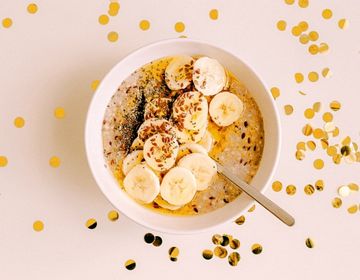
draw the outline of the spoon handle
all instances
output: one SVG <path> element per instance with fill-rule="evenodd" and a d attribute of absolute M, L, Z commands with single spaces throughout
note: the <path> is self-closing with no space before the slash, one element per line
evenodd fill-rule
<path fill-rule="evenodd" d="M 222 174 L 226 178 L 234 184 L 244 192 L 251 197 L 265 208 L 283 222 L 287 225 L 290 226 L 294 225 L 295 219 L 289 214 L 269 199 L 260 192 L 253 187 L 248 184 L 234 174 L 229 170 L 216 162 L 217 166 L 218 173 Z"/>

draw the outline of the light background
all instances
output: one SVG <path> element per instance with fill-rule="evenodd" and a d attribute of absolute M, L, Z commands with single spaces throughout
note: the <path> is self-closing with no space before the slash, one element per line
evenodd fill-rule
<path fill-rule="evenodd" d="M 236 277 L 247 279 L 358 279 L 360 275 L 356 264 L 360 248 L 359 210 L 350 215 L 347 208 L 352 202 L 359 208 L 360 192 L 343 197 L 338 194 L 338 187 L 352 183 L 360 185 L 359 162 L 335 164 L 325 150 L 306 151 L 303 161 L 296 160 L 297 144 L 302 141 L 319 141 L 302 133 L 302 129 L 308 122 L 321 129 L 324 124 L 322 113 L 331 112 L 334 118 L 332 122 L 340 129 L 340 135 L 329 140 L 330 145 L 341 144 L 340 137 L 347 134 L 354 143 L 359 143 L 360 121 L 359 105 L 360 101 L 360 42 L 359 1 L 309 0 L 308 7 L 301 7 L 306 1 L 271 0 L 185 1 L 118 1 L 120 8 L 115 16 L 109 15 L 109 0 L 87 1 L 83 0 L 71 1 L 10 1 L 0 0 L 0 129 L 0 279 L 166 279 L 203 278 L 212 279 Z M 271 89 L 278 88 L 281 95 L 275 100 L 281 116 L 283 142 L 280 161 L 273 181 L 280 181 L 284 188 L 276 193 L 270 185 L 265 194 L 293 215 L 297 223 L 291 228 L 287 227 L 258 205 L 253 212 L 246 213 L 244 225 L 232 223 L 215 231 L 197 235 L 179 236 L 154 232 L 134 223 L 119 213 L 119 220 L 109 221 L 108 213 L 115 210 L 102 194 L 96 184 L 87 165 L 83 138 L 86 113 L 96 85 L 117 62 L 134 50 L 151 42 L 180 36 L 201 39 L 216 43 L 242 57 L 257 70 Z M 234 250 L 227 246 L 228 253 L 239 252 L 242 260 L 235 266 L 231 266 L 226 258 L 214 257 L 210 260 L 204 260 L 202 251 L 216 249 L 211 239 L 214 234 L 229 234 L 241 242 L 240 249 Z M 303 20 L 310 26 L 303 34 L 315 31 L 320 35 L 318 40 L 303 45 L 291 30 Z M 304 111 L 316 102 L 321 102 L 325 109 L 309 120 L 304 115 Z M 325 182 L 325 189 L 308 195 L 303 191 L 307 184 L 314 185 L 319 178 Z M 163 242 L 159 248 L 144 242 L 144 235 L 149 232 L 162 238 Z M 325 43 L 329 46 L 329 53 L 309 54 L 309 45 Z M 168 249 L 174 246 L 181 251 L 176 262 L 170 261 Z M 253 244 L 260 244 L 264 250 L 259 254 L 254 254 L 251 249 Z M 341 103 L 339 111 L 332 111 L 329 104 L 335 100 Z M 292 197 L 285 190 L 290 183 L 298 189 Z M 131 259 L 137 264 L 134 270 L 126 269 L 125 262 Z M 331 201 L 336 197 L 342 198 L 342 206 L 334 208 Z M 316 82 L 309 81 L 308 74 L 313 71 L 320 75 Z M 318 170 L 312 164 L 317 159 L 323 159 L 324 167 Z M 330 78 L 322 77 L 322 70 L 327 67 L 333 72 Z M 96 229 L 89 229 L 86 224 L 91 218 L 97 221 Z M 294 79 L 295 73 L 303 73 L 304 81 L 298 84 Z M 60 165 L 56 167 L 49 165 L 52 157 L 60 158 Z M 337 23 L 345 18 L 350 26 L 342 30 Z M 107 37 L 110 32 L 116 32 L 119 38 L 113 43 Z M 287 116 L 283 111 L 285 105 L 292 105 L 293 113 Z M 308 248 L 305 243 L 309 237 L 316 241 L 314 248 Z M 288 24 L 284 31 L 278 30 L 277 23 L 282 20 Z M 326 20 L 322 14 L 325 9 L 332 10 L 332 17 Z M 100 15 L 108 15 L 109 21 L 106 25 L 99 22 Z M 143 30 L 140 24 L 144 19 L 150 23 L 149 29 Z M 29 4 L 35 4 L 37 8 L 35 14 L 28 11 Z M 174 26 L 180 21 L 186 28 L 181 32 Z M 212 19 L 209 13 L 213 10 L 218 10 L 218 18 Z M 45 225 L 42 230 L 36 231 L 36 220 Z M 59 118 L 57 108 L 63 108 L 66 116 Z M 14 121 L 20 117 L 25 121 L 23 126 Z M 9 27 L 6 19 L 12 19 Z"/>

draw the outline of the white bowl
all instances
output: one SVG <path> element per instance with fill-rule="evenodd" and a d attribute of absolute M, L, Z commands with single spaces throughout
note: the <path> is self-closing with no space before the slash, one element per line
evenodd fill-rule
<path fill-rule="evenodd" d="M 101 129 L 105 111 L 108 103 L 120 84 L 124 80 L 136 70 L 148 63 L 163 57 L 181 54 L 187 54 L 191 56 L 204 55 L 217 59 L 223 66 L 240 79 L 253 95 L 263 115 L 265 131 L 265 145 L 260 166 L 251 184 L 255 188 L 263 193 L 268 186 L 277 166 L 280 150 L 280 123 L 278 113 L 272 96 L 264 82 L 254 69 L 238 56 L 214 44 L 205 41 L 183 38 L 154 42 L 131 53 L 114 66 L 98 86 L 88 110 L 85 131 L 85 144 L 88 161 L 91 171 L 99 187 L 110 202 L 123 214 L 135 222 L 153 230 L 174 234 L 193 234 L 211 230 L 234 221 L 250 208 L 254 204 L 254 200 L 243 193 L 232 202 L 217 210 L 207 214 L 192 216 L 175 216 L 163 214 L 149 209 L 137 203 L 122 190 L 108 169 L 104 168 L 105 162 L 103 155 L 103 149 Z"/>

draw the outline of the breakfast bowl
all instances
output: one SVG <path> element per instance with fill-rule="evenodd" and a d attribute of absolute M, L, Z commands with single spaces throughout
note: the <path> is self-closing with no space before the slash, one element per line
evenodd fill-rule
<path fill-rule="evenodd" d="M 257 169 L 244 180 L 260 192 L 264 193 L 270 182 L 277 166 L 280 151 L 281 139 L 279 116 L 272 96 L 264 81 L 253 68 L 237 55 L 215 44 L 200 40 L 184 38 L 159 41 L 145 46 L 132 52 L 115 65 L 103 79 L 96 90 L 89 107 L 85 127 L 85 146 L 88 163 L 96 183 L 105 196 L 117 210 L 135 222 L 147 228 L 166 233 L 175 234 L 194 234 L 212 230 L 235 221 L 254 204 L 254 200 L 244 193 L 239 193 L 231 199 L 211 195 L 205 196 L 199 191 L 198 200 L 205 199 L 209 205 L 220 205 L 209 211 L 202 212 L 190 202 L 187 209 L 194 209 L 192 213 L 167 210 L 158 212 L 158 204 L 153 203 L 151 207 L 138 202 L 124 189 L 123 182 L 111 170 L 106 155 L 106 150 L 103 137 L 106 111 L 110 103 L 126 108 L 127 104 L 114 104 L 126 99 L 119 99 L 111 101 L 113 97 L 121 88 L 123 82 L 133 75 L 135 71 L 155 61 L 165 58 L 172 58 L 180 54 L 192 57 L 196 60 L 203 56 L 214 59 L 225 69 L 228 83 L 230 76 L 235 77 L 242 82 L 237 85 L 241 95 L 251 94 L 250 101 L 257 105 L 258 111 L 251 110 L 252 115 L 259 113 L 258 119 L 262 121 L 260 126 L 253 129 L 253 135 L 262 139 L 251 139 L 245 135 L 251 125 L 244 121 L 244 112 L 238 122 L 228 126 L 224 130 L 236 131 L 237 138 L 231 141 L 231 136 L 218 135 L 212 144 L 221 146 L 224 151 L 231 146 L 234 151 L 221 157 L 212 153 L 212 158 L 217 161 L 227 161 L 228 168 L 236 173 L 240 169 L 252 165 Z M 242 159 L 237 152 L 241 150 L 244 155 L 259 152 L 260 148 L 253 143 L 261 143 L 261 153 L 258 158 Z M 225 181 L 220 181 L 227 196 L 229 190 L 235 191 L 233 186 Z M 259 127 L 264 130 L 262 135 L 256 133 Z M 243 100 L 245 108 L 250 106 L 247 100 Z M 118 138 L 124 138 L 120 130 Z M 208 100 L 211 105 L 212 96 Z M 236 144 L 238 138 L 241 144 Z M 217 131 L 222 131 L 221 126 Z M 214 125 L 210 118 L 210 124 Z"/>

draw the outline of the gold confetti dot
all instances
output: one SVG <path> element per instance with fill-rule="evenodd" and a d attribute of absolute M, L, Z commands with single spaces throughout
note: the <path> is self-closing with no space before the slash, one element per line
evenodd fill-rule
<path fill-rule="evenodd" d="M 277 27 L 280 31 L 282 31 L 286 30 L 287 26 L 287 23 L 285 21 L 281 20 L 279 22 L 278 20 Z"/>
<path fill-rule="evenodd" d="M 311 141 L 308 141 L 306 144 L 306 145 L 308 149 L 309 150 L 314 151 L 316 149 L 316 145 L 315 142 Z"/>
<path fill-rule="evenodd" d="M 297 37 L 301 35 L 302 31 L 302 29 L 298 26 L 294 26 L 292 29 L 292 34 Z"/>
<path fill-rule="evenodd" d="M 36 4 L 29 4 L 27 8 L 27 11 L 32 14 L 36 13 L 38 9 Z"/>
<path fill-rule="evenodd" d="M 0 156 L 0 167 L 5 167 L 7 165 L 8 161 L 6 157 L 4 156 Z"/>
<path fill-rule="evenodd" d="M 118 220 L 119 216 L 118 212 L 114 211 L 110 211 L 108 215 L 108 219 L 113 222 Z"/>
<path fill-rule="evenodd" d="M 155 236 L 151 233 L 147 233 L 146 235 L 145 233 L 144 240 L 145 242 L 149 244 L 153 243 L 155 239 Z"/>
<path fill-rule="evenodd" d="M 350 155 L 351 151 L 350 147 L 348 146 L 343 146 L 342 148 L 341 146 L 340 152 L 343 156 L 347 156 Z"/>
<path fill-rule="evenodd" d="M 321 112 L 322 111 L 324 106 L 323 105 L 322 103 L 318 102 L 317 102 L 313 104 L 313 110 L 317 113 Z"/>
<path fill-rule="evenodd" d="M 322 71 L 322 75 L 324 78 L 328 78 L 332 77 L 333 73 L 329 68 L 324 68 Z"/>
<path fill-rule="evenodd" d="M 43 222 L 39 221 L 35 221 L 33 225 L 33 229 L 36 231 L 38 231 L 38 232 L 43 230 L 44 226 Z"/>
<path fill-rule="evenodd" d="M 334 198 L 331 203 L 333 204 L 331 205 L 335 208 L 340 208 L 342 204 L 342 200 L 339 198 Z"/>
<path fill-rule="evenodd" d="M 339 28 L 342 29 L 347 29 L 349 26 L 349 21 L 345 19 L 341 19 L 338 23 Z"/>
<path fill-rule="evenodd" d="M 349 136 L 345 135 L 343 135 L 340 140 L 341 144 L 344 145 L 349 145 L 351 142 L 351 138 Z"/>
<path fill-rule="evenodd" d="M 249 212 L 253 212 L 255 209 L 255 205 L 254 205 L 247 211 Z"/>
<path fill-rule="evenodd" d="M 307 31 L 308 29 L 308 23 L 304 21 L 303 21 L 301 22 L 300 22 L 298 26 L 300 27 L 303 32 Z"/>
<path fill-rule="evenodd" d="M 319 51 L 319 47 L 317 45 L 313 44 L 311 45 L 310 45 L 309 49 L 309 53 L 313 55 L 316 55 Z"/>
<path fill-rule="evenodd" d="M 296 73 L 294 76 L 295 81 L 298 83 L 299 83 L 303 82 L 304 78 L 303 74 L 299 73 Z"/>
<path fill-rule="evenodd" d="M 235 223 L 238 225 L 243 225 L 245 222 L 245 216 L 241 215 L 243 216 L 241 216 L 235 220 Z"/>
<path fill-rule="evenodd" d="M 332 134 L 333 134 L 333 137 L 335 137 L 339 135 L 339 131 L 340 132 L 338 127 L 336 127 Z"/>
<path fill-rule="evenodd" d="M 97 226 L 97 221 L 94 219 L 89 219 L 88 221 L 87 219 L 86 226 L 87 228 L 91 229 L 95 229 Z"/>
<path fill-rule="evenodd" d="M 284 108 L 284 113 L 287 115 L 291 115 L 293 112 L 293 107 L 290 105 L 285 105 Z"/>
<path fill-rule="evenodd" d="M 299 2 L 298 3 L 301 8 L 305 8 L 309 5 L 309 1 L 307 0 L 299 0 Z"/>
<path fill-rule="evenodd" d="M 309 108 L 305 110 L 304 114 L 307 119 L 312 119 L 314 117 L 315 113 L 315 111 L 313 109 Z"/>
<path fill-rule="evenodd" d="M 274 88 L 270 88 L 272 89 L 270 90 L 272 94 L 274 99 L 276 100 L 280 95 L 280 91 L 279 88 L 275 87 L 272 87 Z"/>
<path fill-rule="evenodd" d="M 315 186 L 316 190 L 321 191 L 324 189 L 325 185 L 323 180 L 318 180 L 315 182 Z"/>
<path fill-rule="evenodd" d="M 330 106 L 331 110 L 336 111 L 338 111 L 341 107 L 341 106 L 340 102 L 336 101 L 332 101 L 330 104 Z"/>
<path fill-rule="evenodd" d="M 179 254 L 179 249 L 176 247 L 171 247 L 168 252 L 169 253 L 169 257 L 172 258 L 177 258 Z"/>
<path fill-rule="evenodd" d="M 263 247 L 259 244 L 254 244 L 251 249 L 253 253 L 257 255 L 261 253 L 263 249 Z"/>
<path fill-rule="evenodd" d="M 312 195 L 315 191 L 314 185 L 313 187 L 311 184 L 309 184 L 305 186 L 304 190 L 305 194 L 310 195 Z"/>
<path fill-rule="evenodd" d="M 350 190 L 350 193 L 353 194 L 357 193 L 359 190 L 359 186 L 357 184 L 353 183 L 349 184 L 348 186 Z"/>
<path fill-rule="evenodd" d="M 140 29 L 144 30 L 148 30 L 150 28 L 150 24 L 149 21 L 145 20 L 142 20 L 139 25 Z"/>
<path fill-rule="evenodd" d="M 348 203 L 347 210 L 350 214 L 353 214 L 357 212 L 358 210 L 358 206 L 356 204 L 352 203 L 350 203 L 349 205 Z"/>
<path fill-rule="evenodd" d="M 162 238 L 159 236 L 155 236 L 155 239 L 152 244 L 156 247 L 158 247 L 162 245 Z"/>
<path fill-rule="evenodd" d="M 322 15 L 324 19 L 330 19 L 332 16 L 332 11 L 329 9 L 325 9 L 324 11 L 323 9 Z"/>
<path fill-rule="evenodd" d="M 287 194 L 292 196 L 293 195 L 296 193 L 296 187 L 293 185 L 288 185 L 286 188 L 286 192 Z"/>
<path fill-rule="evenodd" d="M 93 90 L 96 90 L 98 86 L 100 83 L 100 81 L 99 80 L 95 80 L 92 84 L 91 86 Z"/>
<path fill-rule="evenodd" d="M 218 245 L 220 245 L 223 241 L 223 236 L 219 235 L 220 234 L 215 234 L 214 236 L 213 234 L 212 240 L 213 244 Z"/>
<path fill-rule="evenodd" d="M 305 151 L 306 150 L 306 146 L 305 142 L 302 142 L 302 141 L 298 143 L 296 147 L 297 147 L 297 150 L 301 150 Z"/>
<path fill-rule="evenodd" d="M 319 48 L 319 52 L 323 55 L 325 55 L 329 53 L 329 48 L 327 44 L 325 43 L 321 43 Z"/>
<path fill-rule="evenodd" d="M 295 155 L 296 159 L 301 161 L 302 160 L 305 158 L 305 152 L 303 150 L 299 150 L 297 151 L 296 151 Z"/>
<path fill-rule="evenodd" d="M 216 256 L 220 258 L 225 258 L 227 255 L 227 250 L 224 248 L 220 246 L 217 246 L 214 250 L 215 257 Z"/>
<path fill-rule="evenodd" d="M 235 250 L 239 248 L 240 246 L 240 241 L 237 239 L 232 239 L 230 242 L 230 247 Z"/>
<path fill-rule="evenodd" d="M 282 190 L 282 183 L 278 181 L 274 181 L 276 182 L 273 182 L 272 187 L 272 189 L 276 192 L 278 192 Z"/>
<path fill-rule="evenodd" d="M 228 245 L 230 241 L 230 238 L 232 241 L 232 236 L 224 235 L 222 236 L 223 240 L 220 245 L 224 247 Z"/>
<path fill-rule="evenodd" d="M 125 265 L 126 269 L 131 270 L 135 269 L 136 265 L 136 262 L 134 260 L 130 259 L 131 260 L 127 260 L 125 263 Z"/>
<path fill-rule="evenodd" d="M 105 25 L 109 22 L 109 17 L 106 15 L 101 15 L 98 20 L 100 24 Z"/>
<path fill-rule="evenodd" d="M 51 158 L 49 162 L 50 166 L 55 168 L 59 166 L 60 164 L 60 159 L 57 157 L 55 156 Z"/>
<path fill-rule="evenodd" d="M 356 162 L 356 155 L 353 153 L 351 153 L 351 154 L 345 157 L 345 162 L 349 164 L 352 164 Z"/>
<path fill-rule="evenodd" d="M 60 107 L 59 107 L 55 109 L 54 114 L 56 118 L 61 119 L 65 117 L 66 113 L 64 109 Z"/>
<path fill-rule="evenodd" d="M 338 192 L 340 196 L 345 197 L 349 195 L 350 193 L 350 189 L 347 185 L 343 185 L 345 186 L 342 186 L 338 188 Z"/>
<path fill-rule="evenodd" d="M 319 76 L 317 72 L 312 71 L 312 73 L 311 71 L 308 75 L 308 79 L 312 82 L 316 82 L 318 80 Z"/>
<path fill-rule="evenodd" d="M 309 36 L 306 34 L 302 34 L 299 38 L 300 43 L 305 44 L 307 44 L 309 41 Z"/>
<path fill-rule="evenodd" d="M 118 11 L 120 8 L 120 6 L 118 2 L 111 2 L 109 5 L 109 10 L 114 11 Z"/>
<path fill-rule="evenodd" d="M 213 255 L 213 252 L 210 250 L 204 250 L 202 254 L 203 258 L 207 260 L 208 260 L 212 259 Z"/>
<path fill-rule="evenodd" d="M 316 159 L 314 162 L 314 167 L 319 170 L 323 168 L 324 167 L 324 163 L 323 160 L 319 159 Z"/>
<path fill-rule="evenodd" d="M 117 10 L 109 10 L 108 13 L 109 15 L 114 17 L 115 16 L 119 13 L 118 12 Z"/>
<path fill-rule="evenodd" d="M 118 34 L 116 32 L 112 31 L 110 32 L 109 32 L 108 36 L 108 40 L 111 42 L 116 42 L 118 39 Z"/>
<path fill-rule="evenodd" d="M 323 114 L 323 119 L 326 123 L 331 122 L 332 122 L 333 118 L 333 115 L 329 112 L 327 112 Z"/>
<path fill-rule="evenodd" d="M 285 0 L 285 3 L 289 5 L 291 5 L 296 1 L 294 0 Z"/>
<path fill-rule="evenodd" d="M 311 124 L 307 124 L 303 127 L 302 131 L 305 136 L 310 136 L 313 132 L 314 129 L 312 125 Z"/>
<path fill-rule="evenodd" d="M 340 154 L 335 154 L 333 157 L 333 162 L 336 164 L 340 164 L 343 158 L 344 157 Z"/>
<path fill-rule="evenodd" d="M 309 37 L 310 41 L 314 41 L 313 42 L 318 40 L 319 36 L 317 32 L 316 31 L 312 31 L 309 33 Z"/>
<path fill-rule="evenodd" d="M 12 20 L 9 18 L 5 18 L 2 22 L 3 27 L 8 28 L 10 28 L 12 25 Z"/>
<path fill-rule="evenodd" d="M 314 248 L 316 246 L 316 242 L 314 238 L 307 238 L 305 242 L 306 246 L 309 248 Z"/>
<path fill-rule="evenodd" d="M 24 126 L 25 122 L 23 118 L 19 117 L 17 117 L 14 121 L 14 125 L 18 128 L 22 128 Z"/>
<path fill-rule="evenodd" d="M 183 32 L 185 29 L 185 27 L 184 23 L 180 22 L 177 22 L 175 25 L 175 31 L 179 33 Z"/>
<path fill-rule="evenodd" d="M 237 265 L 240 260 L 240 254 L 237 252 L 233 252 L 229 255 L 228 260 L 229 264 L 232 266 L 237 266 Z"/>
<path fill-rule="evenodd" d="M 313 134 L 314 138 L 319 139 L 323 137 L 324 133 L 322 129 L 318 128 L 316 128 L 313 132 Z"/>
<path fill-rule="evenodd" d="M 318 145 L 322 150 L 326 150 L 328 147 L 329 146 L 329 142 L 325 139 L 320 139 L 319 141 L 319 145 Z"/>
<path fill-rule="evenodd" d="M 210 18 L 213 20 L 217 20 L 219 15 L 218 12 L 218 10 L 216 9 L 212 9 L 209 14 Z"/>

